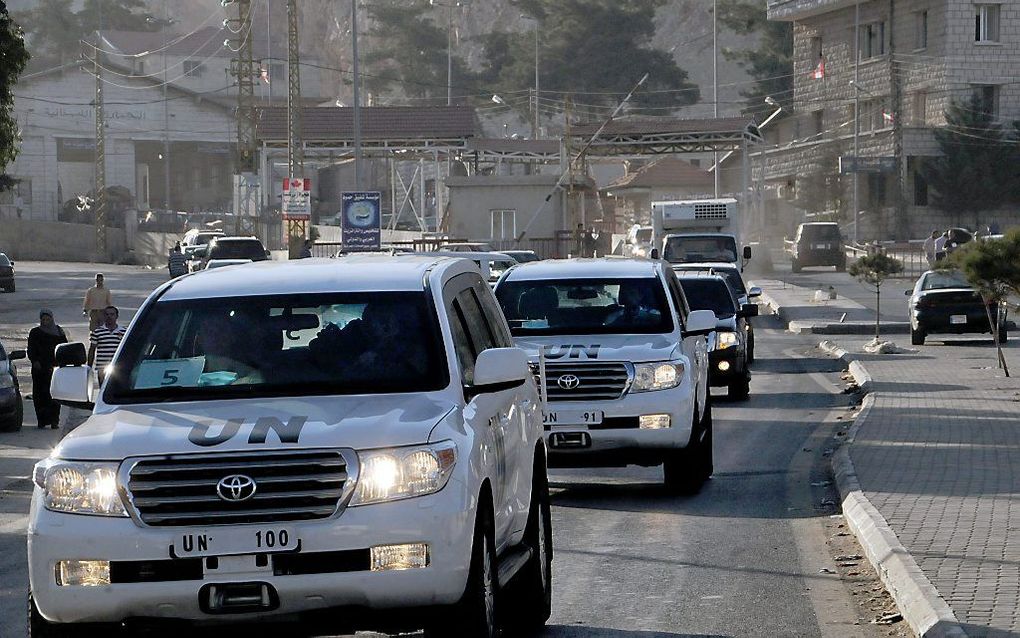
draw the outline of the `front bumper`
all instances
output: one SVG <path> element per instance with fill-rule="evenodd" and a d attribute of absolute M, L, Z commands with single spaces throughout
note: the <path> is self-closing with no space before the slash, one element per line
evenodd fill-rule
<path fill-rule="evenodd" d="M 40 490 L 36 488 L 28 533 L 29 572 L 32 594 L 42 616 L 54 622 L 116 622 L 134 619 L 173 619 L 216 623 L 292 617 L 338 608 L 381 610 L 434 607 L 456 603 L 464 591 L 469 569 L 474 526 L 475 500 L 456 478 L 435 495 L 388 503 L 350 508 L 327 520 L 257 525 L 229 525 L 195 529 L 180 527 L 141 528 L 131 519 L 60 514 L 46 510 L 39 504 Z M 169 559 L 169 547 L 185 532 L 250 533 L 259 529 L 286 528 L 300 540 L 299 552 L 291 554 L 250 554 L 217 558 L 215 566 L 204 558 Z M 269 583 L 278 597 L 278 605 L 272 611 L 223 615 L 204 612 L 199 594 L 205 584 L 246 582 Z M 363 558 L 371 546 L 424 542 L 429 544 L 429 567 L 388 571 L 369 571 Z M 58 560 L 111 560 L 111 584 L 99 586 L 58 586 L 55 571 Z M 139 574 L 159 574 L 155 579 L 138 582 Z M 286 557 L 302 557 L 296 574 L 293 561 Z M 169 580 L 169 573 L 185 579 Z"/>
<path fill-rule="evenodd" d="M 583 410 L 604 412 L 603 424 L 596 426 L 561 424 L 547 426 L 546 439 L 550 466 L 621 466 L 631 464 L 652 465 L 659 464 L 670 451 L 686 447 L 691 437 L 694 409 L 694 390 L 688 373 L 680 385 L 673 389 L 638 393 L 628 393 L 618 400 L 581 402 L 550 402 L 547 407 L 550 412 Z M 587 432 L 591 445 L 581 448 L 566 448 L 558 447 L 554 434 Z M 671 427 L 660 429 L 640 429 L 639 416 L 668 413 Z"/>

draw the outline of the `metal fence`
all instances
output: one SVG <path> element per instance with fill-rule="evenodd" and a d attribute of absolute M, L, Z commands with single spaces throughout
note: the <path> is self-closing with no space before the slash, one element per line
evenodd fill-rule
<path fill-rule="evenodd" d="M 878 251 L 900 261 L 904 269 L 893 278 L 900 278 L 915 279 L 931 268 L 923 249 L 923 243 L 915 242 L 889 242 L 866 245 L 845 245 L 849 265 L 861 256 L 873 253 Z"/>

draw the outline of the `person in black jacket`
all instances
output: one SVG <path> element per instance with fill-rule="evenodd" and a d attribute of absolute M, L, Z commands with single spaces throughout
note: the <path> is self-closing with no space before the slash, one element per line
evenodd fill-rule
<path fill-rule="evenodd" d="M 55 364 L 55 347 L 68 341 L 66 334 L 62 328 L 55 323 L 52 310 L 42 309 L 40 313 L 40 325 L 31 330 L 28 337 L 27 353 L 32 365 L 33 393 L 33 401 L 39 428 L 51 427 L 55 429 L 59 427 L 60 406 L 50 396 L 50 384 Z"/>

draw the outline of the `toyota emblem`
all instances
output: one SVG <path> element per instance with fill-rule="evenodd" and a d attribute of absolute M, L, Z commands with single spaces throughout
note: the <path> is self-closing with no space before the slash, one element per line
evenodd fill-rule
<path fill-rule="evenodd" d="M 575 375 L 571 374 L 567 374 L 559 377 L 557 381 L 558 386 L 565 390 L 573 390 L 579 387 L 580 383 L 580 379 Z"/>
<path fill-rule="evenodd" d="M 237 474 L 227 476 L 220 480 L 217 485 L 217 494 L 222 500 L 232 502 L 243 502 L 253 497 L 257 488 L 255 481 L 251 477 L 244 475 Z"/>

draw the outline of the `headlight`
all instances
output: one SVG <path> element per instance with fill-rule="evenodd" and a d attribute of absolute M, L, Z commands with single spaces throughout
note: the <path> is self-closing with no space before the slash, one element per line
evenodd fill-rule
<path fill-rule="evenodd" d="M 723 350 L 738 345 L 738 338 L 735 332 L 717 332 L 717 350 Z"/>
<path fill-rule="evenodd" d="M 657 362 L 659 363 L 636 364 L 634 383 L 632 387 L 633 392 L 653 391 L 673 388 L 679 385 L 683 380 L 685 369 L 684 362 Z"/>
<path fill-rule="evenodd" d="M 435 493 L 442 489 L 448 481 L 456 461 L 456 445 L 449 440 L 430 445 L 359 452 L 360 465 L 358 483 L 351 505 L 356 506 L 410 498 Z"/>
<path fill-rule="evenodd" d="M 49 510 L 66 513 L 123 517 L 128 516 L 117 489 L 117 463 L 94 463 L 65 461 L 57 459 L 47 459 L 36 465 L 34 472 L 34 481 L 43 491 L 43 504 Z"/>

